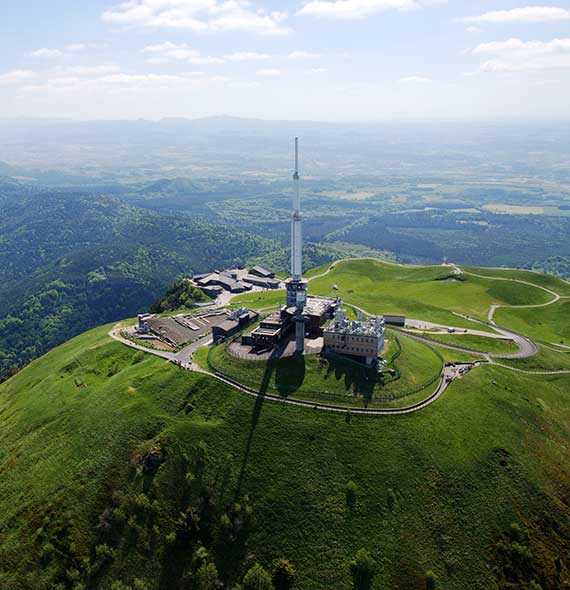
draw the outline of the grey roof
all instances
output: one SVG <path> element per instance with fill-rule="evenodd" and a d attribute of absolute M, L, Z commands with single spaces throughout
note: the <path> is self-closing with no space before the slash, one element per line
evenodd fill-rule
<path fill-rule="evenodd" d="M 274 273 L 266 268 L 259 265 L 256 265 L 250 269 L 250 272 L 258 274 L 264 277 L 270 277 L 275 274 Z"/>

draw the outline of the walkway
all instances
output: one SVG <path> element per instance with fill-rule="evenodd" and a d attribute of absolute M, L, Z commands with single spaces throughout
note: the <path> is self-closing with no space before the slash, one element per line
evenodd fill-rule
<path fill-rule="evenodd" d="M 292 399 L 256 391 L 222 375 L 208 371 L 193 362 L 192 355 L 198 348 L 211 344 L 211 336 L 206 336 L 188 345 L 176 353 L 148 348 L 137 344 L 119 334 L 122 329 L 117 325 L 109 333 L 110 337 L 129 347 L 159 356 L 184 368 L 216 379 L 250 396 L 279 403 L 332 412 L 370 415 L 374 416 L 410 414 L 425 408 L 436 401 L 444 392 L 457 375 L 457 368 L 445 367 L 436 390 L 422 401 L 402 408 L 358 408 Z M 455 265 L 445 265 L 459 270 L 467 274 L 485 279 L 517 282 L 542 289 L 553 296 L 552 300 L 544 304 L 512 306 L 493 304 L 489 312 L 488 323 L 462 314 L 455 314 L 473 322 L 492 327 L 495 331 L 507 338 L 514 340 L 519 347 L 519 352 L 511 354 L 494 354 L 476 351 L 451 344 L 445 344 L 396 328 L 392 328 L 415 340 L 430 345 L 473 354 L 482 354 L 486 360 L 467 364 L 471 368 L 490 363 L 503 368 L 530 375 L 561 375 L 570 374 L 570 370 L 566 371 L 529 371 L 498 363 L 493 359 L 516 359 L 527 358 L 540 352 L 537 345 L 529 338 L 498 326 L 493 321 L 494 311 L 500 307 L 542 307 L 553 304 L 563 298 L 552 290 L 526 281 L 501 277 L 488 277 L 464 271 Z M 334 269 L 338 261 L 329 266 L 325 271 L 308 279 L 310 281 L 323 277 Z M 234 294 L 229 294 L 221 300 L 216 301 L 215 307 L 226 306 L 233 298 Z M 354 305 L 346 304 L 366 315 L 370 315 L 366 310 Z M 352 258 L 347 260 L 379 260 L 372 258 Z M 398 263 L 390 263 L 401 267 Z"/>

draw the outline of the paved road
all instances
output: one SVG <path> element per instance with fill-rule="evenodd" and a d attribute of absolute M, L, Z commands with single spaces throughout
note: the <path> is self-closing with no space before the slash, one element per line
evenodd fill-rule
<path fill-rule="evenodd" d="M 302 407 L 340 413 L 362 414 L 375 416 L 408 414 L 421 410 L 437 400 L 442 395 L 449 385 L 454 375 L 454 370 L 450 368 L 445 368 L 435 391 L 422 401 L 402 408 L 357 408 L 292 399 L 256 391 L 217 373 L 207 371 L 191 361 L 191 355 L 197 348 L 211 343 L 211 338 L 205 337 L 195 342 L 176 353 L 152 349 L 137 344 L 125 338 L 120 335 L 121 327 L 114 327 L 109 333 L 110 337 L 126 346 L 152 354 L 173 362 L 180 363 L 183 368 L 214 378 L 252 397 L 261 397 L 269 401 Z"/>
<path fill-rule="evenodd" d="M 464 270 L 459 267 L 455 266 L 456 269 L 468 275 L 489 280 L 505 281 L 510 282 L 515 282 L 540 289 L 552 295 L 553 299 L 543 304 L 516 305 L 492 304 L 488 314 L 488 322 L 494 325 L 494 315 L 496 310 L 500 308 L 538 308 L 551 305 L 563 298 L 561 295 L 547 288 L 524 280 L 501 277 L 491 277 L 469 272 Z"/>
<path fill-rule="evenodd" d="M 423 409 L 437 400 L 444 392 L 456 376 L 456 369 L 445 367 L 435 391 L 421 402 L 400 408 L 353 408 L 286 398 L 253 390 L 224 376 L 203 369 L 192 361 L 192 355 L 198 348 L 211 343 L 211 336 L 206 336 L 185 347 L 177 353 L 152 349 L 139 345 L 121 336 L 120 329 L 117 325 L 108 333 L 112 338 L 132 348 L 153 354 L 180 365 L 182 368 L 212 377 L 250 396 L 261 397 L 270 401 L 331 412 L 361 414 L 376 416 L 409 414 Z M 501 306 L 493 304 L 490 313 L 489 325 L 502 335 L 515 341 L 519 347 L 519 353 L 504 355 L 484 353 L 486 361 L 475 363 L 471 366 L 478 366 L 484 362 L 491 362 L 501 367 L 532 375 L 547 375 L 570 374 L 570 371 L 542 372 L 527 371 L 494 362 L 493 358 L 526 358 L 538 353 L 538 348 L 531 339 L 497 326 L 492 321 L 494 310 Z M 398 330 L 409 337 L 425 343 L 472 354 L 472 350 L 449 344 L 436 343 L 419 335 Z M 493 279 L 512 281 L 531 285 L 544 290 L 553 295 L 553 299 L 545 304 L 512 307 L 541 307 L 552 304 L 561 299 L 560 295 L 546 288 L 515 279 L 492 277 Z M 229 294 L 216 301 L 215 307 L 226 306 L 233 298 L 235 294 Z M 323 277 L 333 270 L 339 261 L 332 264 L 324 272 L 307 279 L 311 281 Z M 485 322 L 467 316 L 461 316 L 471 321 L 485 325 Z M 370 315 L 367 311 L 357 306 L 350 306 L 364 314 Z M 492 278 L 470 273 L 465 273 L 484 278 Z M 352 258 L 346 260 L 362 260 L 368 258 Z M 454 265 L 446 265 L 452 268 L 459 268 Z M 398 263 L 390 263 L 401 267 Z"/>

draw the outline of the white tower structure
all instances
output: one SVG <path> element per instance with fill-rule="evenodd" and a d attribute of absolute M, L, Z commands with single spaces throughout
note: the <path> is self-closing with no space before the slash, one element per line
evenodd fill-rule
<path fill-rule="evenodd" d="M 291 278 L 287 283 L 287 307 L 295 307 L 295 320 L 296 352 L 300 354 L 304 353 L 305 319 L 303 313 L 306 297 L 307 283 L 302 278 L 302 221 L 300 203 L 299 176 L 298 165 L 298 139 L 296 136 L 295 141 L 295 169 L 293 177 L 294 187 L 292 220 L 291 225 Z"/>

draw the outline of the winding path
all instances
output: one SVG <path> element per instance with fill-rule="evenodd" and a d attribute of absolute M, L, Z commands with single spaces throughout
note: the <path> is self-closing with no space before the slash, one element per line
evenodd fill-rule
<path fill-rule="evenodd" d="M 198 348 L 211 343 L 211 337 L 205 337 L 189 345 L 177 353 L 152 349 L 137 344 L 121 336 L 122 327 L 116 326 L 108 333 L 111 338 L 129 347 L 156 355 L 168 361 L 178 364 L 183 368 L 218 380 L 252 397 L 260 397 L 269 401 L 302 407 L 339 413 L 363 414 L 376 416 L 408 414 L 423 409 L 438 399 L 451 383 L 454 373 L 450 368 L 445 368 L 435 391 L 423 400 L 415 404 L 399 408 L 360 408 L 330 404 L 287 398 L 254 390 L 238 382 L 217 373 L 207 371 L 192 361 L 192 354 Z"/>
<path fill-rule="evenodd" d="M 488 321 L 490 324 L 494 324 L 494 315 L 496 310 L 500 308 L 536 308 L 545 307 L 554 304 L 564 297 L 553 291 L 552 290 L 537 284 L 522 280 L 504 277 L 491 277 L 470 272 L 454 265 L 455 268 L 467 275 L 488 280 L 493 280 L 510 282 L 514 282 L 537 288 L 542 290 L 553 296 L 553 299 L 545 303 L 541 304 L 518 305 L 492 304 L 488 314 Z"/>
<path fill-rule="evenodd" d="M 444 392 L 457 375 L 455 368 L 444 367 L 440 380 L 434 392 L 420 402 L 399 408 L 361 408 L 314 402 L 287 398 L 254 390 L 238 382 L 217 373 L 207 371 L 193 361 L 193 353 L 200 347 L 212 343 L 211 337 L 208 335 L 188 345 L 176 353 L 147 348 L 121 336 L 121 328 L 118 324 L 109 333 L 110 337 L 129 347 L 158 356 L 176 364 L 185 369 L 208 376 L 226 384 L 249 396 L 266 399 L 273 402 L 331 412 L 369 415 L 374 416 L 397 415 L 409 414 L 425 408 L 436 401 Z M 511 354 L 494 354 L 467 349 L 452 344 L 442 343 L 396 328 L 392 328 L 410 338 L 432 346 L 437 346 L 461 352 L 480 354 L 484 356 L 486 360 L 464 364 L 470 368 L 490 363 L 503 368 L 526 374 L 544 376 L 570 374 L 570 370 L 556 371 L 530 371 L 498 363 L 493 359 L 516 359 L 527 358 L 538 353 L 539 349 L 532 339 L 496 325 L 493 319 L 495 310 L 501 307 L 522 308 L 535 308 L 548 306 L 564 298 L 550 289 L 526 281 L 502 277 L 490 277 L 468 272 L 450 263 L 448 266 L 469 275 L 489 280 L 498 280 L 516 282 L 541 289 L 552 295 L 553 299 L 543 304 L 515 306 L 492 304 L 487 322 L 460 314 L 456 314 L 467 320 L 492 327 L 497 332 L 513 340 L 519 347 L 519 352 Z M 326 270 L 307 279 L 311 281 L 327 275 L 335 268 L 336 264 L 350 260 L 381 260 L 373 258 L 351 258 L 333 262 Z M 365 310 L 355 305 L 346 304 L 367 315 L 371 315 Z M 234 296 L 230 295 L 224 302 L 226 306 Z M 387 262 L 399 266 L 405 266 L 398 263 Z"/>

